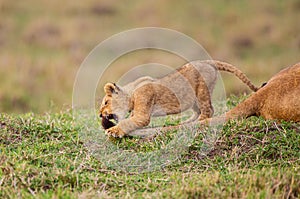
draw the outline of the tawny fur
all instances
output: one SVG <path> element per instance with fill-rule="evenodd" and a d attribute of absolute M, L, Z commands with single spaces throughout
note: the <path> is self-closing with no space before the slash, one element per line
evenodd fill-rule
<path fill-rule="evenodd" d="M 201 122 L 202 123 L 217 123 L 220 121 L 226 121 L 231 119 L 244 118 L 251 116 L 260 116 L 266 119 L 273 120 L 283 120 L 287 121 L 300 122 L 300 63 L 297 64 L 282 70 L 270 79 L 263 87 L 253 94 L 247 99 L 226 113 L 222 116 L 211 118 Z"/>
<path fill-rule="evenodd" d="M 144 127 L 148 125 L 152 116 L 160 116 L 179 113 L 188 109 L 192 109 L 195 113 L 195 117 L 191 118 L 191 121 L 197 119 L 200 121 L 209 118 L 213 115 L 213 108 L 211 102 L 211 96 L 217 80 L 218 70 L 230 72 L 234 74 L 254 91 L 258 90 L 240 70 L 232 65 L 221 61 L 205 60 L 207 61 L 195 61 L 187 64 L 166 76 L 159 79 L 153 79 L 149 77 L 143 77 L 127 85 L 122 88 L 112 83 L 108 83 L 103 87 L 106 94 L 102 102 L 100 109 L 100 113 L 101 117 L 106 117 L 109 115 L 114 114 L 120 122 L 117 125 L 106 130 L 106 134 L 116 137 L 122 137 L 134 130 Z M 131 114 L 129 118 L 124 118 L 129 111 Z"/>
<path fill-rule="evenodd" d="M 282 121 L 300 122 L 300 63 L 297 64 L 282 70 L 274 76 L 261 88 L 255 93 L 232 109 L 220 116 L 215 117 L 206 119 L 199 122 L 193 122 L 188 125 L 189 126 L 200 124 L 200 126 L 204 125 L 205 126 L 211 124 L 215 125 L 220 124 L 229 120 L 233 119 L 246 118 L 252 116 L 260 116 L 265 119 Z M 135 135 L 147 137 L 151 137 L 155 136 L 155 132 L 164 132 L 181 128 L 187 126 L 187 124 L 175 126 L 141 129 L 135 131 L 130 134 Z"/>

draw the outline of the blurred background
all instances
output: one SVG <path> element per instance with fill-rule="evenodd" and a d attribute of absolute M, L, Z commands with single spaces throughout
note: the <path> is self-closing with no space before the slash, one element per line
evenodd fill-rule
<path fill-rule="evenodd" d="M 223 1 L 215 0 L 205 1 L 191 0 L 187 1 L 175 0 L 146 1 L 132 0 L 128 1 L 106 0 L 87 0 L 83 1 L 69 0 L 60 1 L 56 0 L 47 1 L 33 0 L 20 1 L 0 0 L 0 112 L 19 113 L 31 111 L 39 113 L 67 108 L 71 106 L 72 100 L 72 91 L 76 73 L 84 59 L 93 48 L 102 41 L 114 34 L 133 28 L 151 26 L 169 28 L 179 31 L 191 37 L 200 43 L 214 59 L 221 60 L 234 64 L 247 74 L 256 85 L 260 85 L 281 69 L 300 61 L 300 0 L 235 1 L 231 0 Z M 175 67 L 182 65 L 185 61 L 170 54 L 150 50 L 131 53 L 117 60 L 105 76 L 110 81 L 115 81 L 125 72 L 127 67 L 153 62 L 157 62 Z M 242 83 L 231 75 L 223 75 L 227 94 L 236 94 L 248 91 Z"/>

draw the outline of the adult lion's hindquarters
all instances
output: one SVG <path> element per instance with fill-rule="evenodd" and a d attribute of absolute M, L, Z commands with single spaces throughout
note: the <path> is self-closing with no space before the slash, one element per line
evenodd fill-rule
<path fill-rule="evenodd" d="M 274 76 L 260 89 L 255 93 L 254 93 L 247 99 L 239 104 L 228 112 L 224 114 L 227 120 L 231 119 L 244 118 L 251 116 L 260 116 L 266 119 L 275 120 L 282 120 L 296 122 L 300 122 L 300 63 L 298 63 L 281 71 Z M 217 120 L 217 117 L 208 120 L 213 122 Z"/>

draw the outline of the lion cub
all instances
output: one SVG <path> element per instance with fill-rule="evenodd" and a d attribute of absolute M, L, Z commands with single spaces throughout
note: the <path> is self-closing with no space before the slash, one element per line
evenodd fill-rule
<path fill-rule="evenodd" d="M 217 80 L 218 70 L 230 72 L 234 74 L 254 91 L 258 90 L 242 72 L 232 65 L 221 61 L 205 60 L 207 61 L 195 61 L 188 63 L 171 73 L 159 79 L 153 79 L 150 77 L 143 77 L 123 87 L 123 88 L 112 83 L 108 83 L 104 86 L 105 96 L 100 107 L 100 116 L 102 119 L 102 124 L 108 135 L 115 137 L 122 137 L 130 132 L 134 130 L 148 125 L 152 116 L 161 116 L 179 113 L 191 108 L 195 113 L 193 118 L 189 121 L 197 119 L 200 121 L 209 118 L 213 115 L 213 108 L 211 102 L 211 96 Z M 116 126 L 110 119 L 114 119 L 118 124 Z M 126 118 L 126 113 L 131 113 L 129 118 Z"/>

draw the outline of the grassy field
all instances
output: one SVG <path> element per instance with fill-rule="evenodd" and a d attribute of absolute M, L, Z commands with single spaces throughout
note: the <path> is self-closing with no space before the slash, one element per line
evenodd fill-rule
<path fill-rule="evenodd" d="M 131 173 L 116 171 L 110 168 L 90 154 L 78 134 L 81 128 L 74 121 L 71 111 L 66 111 L 59 113 L 53 113 L 38 115 L 31 113 L 20 115 L 14 115 L 0 114 L 0 198 L 115 198 L 205 198 L 300 198 L 300 128 L 298 124 L 284 122 L 279 123 L 258 118 L 250 118 L 246 120 L 232 121 L 225 124 L 213 146 L 205 155 L 201 153 L 204 137 L 200 135 L 194 140 L 178 161 L 153 172 Z M 165 147 L 172 139 L 172 135 L 157 136 L 154 140 L 143 140 L 136 138 L 129 138 L 109 141 L 121 149 L 148 152 Z M 236 105 L 236 97 L 228 101 L 229 106 Z M 104 132 L 99 130 L 99 134 Z"/>
<path fill-rule="evenodd" d="M 30 0 L 22 1 L 0 0 L 0 198 L 167 198 L 300 198 L 300 129 L 299 124 L 285 122 L 281 123 L 254 118 L 226 123 L 215 141 L 206 153 L 202 151 L 205 141 L 205 134 L 210 129 L 203 129 L 200 133 L 174 163 L 166 165 L 153 172 L 133 173 L 117 171 L 90 153 L 89 149 L 80 136 L 82 126 L 75 122 L 71 111 L 73 84 L 80 65 L 91 50 L 102 41 L 113 35 L 129 29 L 150 26 L 173 29 L 189 36 L 199 42 L 214 59 L 226 61 L 238 66 L 256 85 L 260 85 L 281 69 L 300 61 L 300 4 L 298 0 L 234 1 L 161 0 L 156 2 L 135 0 L 127 1 L 108 0 L 62 1 L 55 0 L 49 1 Z M 176 68 L 182 65 L 185 61 L 171 54 L 159 51 L 148 50 L 135 52 L 123 56 L 111 64 L 110 70 L 105 72 L 103 82 L 99 82 L 95 101 L 101 98 L 105 81 L 116 81 L 133 66 L 155 62 Z M 161 135 L 152 140 L 143 140 L 135 138 L 127 138 L 120 140 L 107 140 L 111 145 L 120 149 L 146 153 L 165 148 L 177 134 L 170 131 L 167 135 Z M 231 75 L 224 75 L 223 79 L 227 94 L 240 94 L 248 91 L 246 87 Z M 240 98 L 232 97 L 227 101 L 230 108 L 246 96 Z M 100 128 L 98 134 L 104 134 Z"/>
<path fill-rule="evenodd" d="M 298 0 L 238 1 L 223 2 L 216 0 L 201 2 L 194 0 L 184 2 L 177 0 L 164 0 L 157 2 L 147 2 L 135 0 L 127 2 L 112 0 L 100 1 L 96 0 L 76 1 L 66 1 L 62 2 L 57 0 L 47 1 L 30 0 L 22 1 L 0 0 L 0 112 L 24 113 L 31 111 L 42 113 L 49 110 L 59 110 L 63 107 L 69 107 L 72 99 L 72 89 L 76 73 L 84 59 L 95 46 L 112 35 L 133 28 L 152 26 L 174 29 L 191 37 L 200 43 L 208 52 L 212 58 L 229 62 L 236 65 L 246 73 L 255 84 L 260 85 L 281 69 L 299 61 L 300 43 L 299 31 L 300 5 Z M 107 81 L 116 81 L 130 67 L 151 62 L 163 63 L 173 67 L 180 67 L 184 62 L 159 52 L 153 52 L 145 51 L 130 54 L 112 64 L 112 69 L 105 74 Z M 227 93 L 239 93 L 246 91 L 246 87 L 234 78 L 228 76 L 224 78 Z M 100 82 L 99 87 L 102 87 L 104 82 Z"/>

